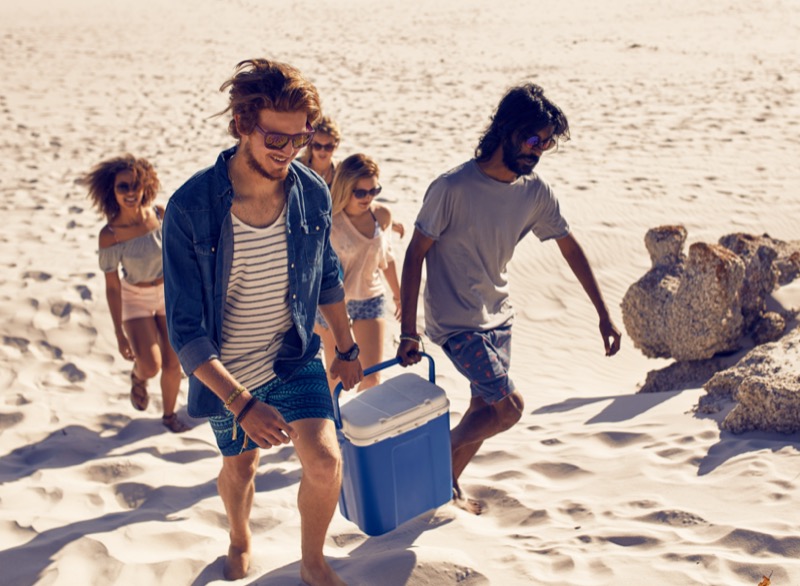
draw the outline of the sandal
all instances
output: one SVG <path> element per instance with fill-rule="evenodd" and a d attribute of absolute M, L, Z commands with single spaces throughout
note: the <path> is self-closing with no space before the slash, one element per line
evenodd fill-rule
<path fill-rule="evenodd" d="M 170 415 L 166 415 L 162 416 L 162 424 L 173 433 L 182 433 L 192 428 L 184 422 L 178 418 L 177 413 L 173 413 Z"/>
<path fill-rule="evenodd" d="M 147 381 L 140 379 L 131 371 L 130 377 L 132 385 L 130 392 L 130 399 L 131 403 L 136 410 L 143 411 L 146 409 L 149 403 L 149 397 L 147 389 Z"/>

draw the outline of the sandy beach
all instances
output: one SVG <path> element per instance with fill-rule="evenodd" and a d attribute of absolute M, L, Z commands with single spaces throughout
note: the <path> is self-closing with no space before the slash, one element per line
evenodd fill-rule
<path fill-rule="evenodd" d="M 228 541 L 225 514 L 215 484 L 221 462 L 210 427 L 199 419 L 185 435 L 171 435 L 162 426 L 157 395 L 146 413 L 134 412 L 128 399 L 130 363 L 119 357 L 97 259 L 97 235 L 102 224 L 77 181 L 95 162 L 127 151 L 153 161 L 162 183 L 161 204 L 193 173 L 213 163 L 219 151 L 234 143 L 226 131 L 226 96 L 216 91 L 240 60 L 261 56 L 293 63 L 318 86 L 326 113 L 337 119 L 344 137 L 336 157 L 364 151 L 381 165 L 382 199 L 410 232 L 427 186 L 436 176 L 471 157 L 481 132 L 507 86 L 532 79 L 568 114 L 572 137 L 536 167 L 555 189 L 565 216 L 586 250 L 617 325 L 622 328 L 620 303 L 628 287 L 651 267 L 643 236 L 655 225 L 683 224 L 691 244 L 739 231 L 792 241 L 800 238 L 800 7 L 795 0 L 710 0 L 704 3 L 616 0 L 407 2 L 228 0 L 20 2 L 0 2 L 0 210 L 0 332 L 0 585 L 222 585 L 222 560 Z M 768 575 L 772 586 L 800 586 L 800 435 L 721 433 L 716 419 L 693 412 L 703 388 L 637 395 L 649 372 L 667 367 L 670 360 L 645 358 L 625 336 L 618 356 L 605 357 L 594 310 L 554 245 L 530 237 L 521 243 L 509 270 L 516 317 L 511 374 L 526 398 L 524 419 L 513 429 L 487 442 L 462 477 L 464 487 L 487 503 L 487 513 L 476 517 L 447 504 L 380 537 L 368 537 L 337 511 L 325 547 L 333 566 L 349 584 L 369 586 L 516 585 L 587 586 L 650 584 L 660 586 L 755 586 Z M 301 467 L 291 446 L 262 452 L 253 514 L 254 554 L 250 576 L 234 584 L 297 586 L 300 524 L 295 502 Z M 438 347 L 428 343 L 455 422 L 468 406 L 469 387 Z M 771 303 L 800 309 L 800 282 L 777 290 Z M 390 323 L 386 347 L 393 356 L 399 325 Z M 400 259 L 409 240 L 393 240 Z M 178 410 L 185 416 L 185 379 Z"/>

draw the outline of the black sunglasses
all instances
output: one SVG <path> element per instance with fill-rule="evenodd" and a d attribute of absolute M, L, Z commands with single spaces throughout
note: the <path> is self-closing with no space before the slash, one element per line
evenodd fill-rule
<path fill-rule="evenodd" d="M 336 148 L 336 143 L 328 143 L 324 144 L 315 141 L 311 143 L 312 150 L 323 150 L 327 152 L 333 152 Z"/>
<path fill-rule="evenodd" d="M 363 199 L 367 197 L 367 196 L 374 197 L 380 194 L 382 190 L 382 186 L 378 185 L 378 186 L 369 190 L 361 189 L 354 189 L 353 192 L 355 199 Z"/>
<path fill-rule="evenodd" d="M 114 186 L 115 191 L 123 194 L 134 193 L 138 190 L 138 184 L 133 184 L 126 182 L 120 182 Z"/>

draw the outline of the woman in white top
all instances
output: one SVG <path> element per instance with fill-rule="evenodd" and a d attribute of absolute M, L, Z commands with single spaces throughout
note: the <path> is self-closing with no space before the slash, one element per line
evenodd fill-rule
<path fill-rule="evenodd" d="M 132 361 L 130 400 L 135 409 L 144 411 L 150 402 L 146 382 L 161 372 L 160 378 L 163 407 L 162 424 L 173 432 L 183 432 L 190 428 L 174 413 L 181 377 L 179 361 L 168 340 L 165 312 L 161 240 L 161 220 L 164 208 L 153 203 L 160 184 L 154 168 L 148 161 L 128 155 L 100 162 L 83 178 L 93 204 L 108 222 L 99 233 L 99 264 L 105 275 L 106 297 L 114 326 L 119 351 L 123 358 Z M 122 280 L 119 270 L 121 264 Z"/>
<path fill-rule="evenodd" d="M 364 154 L 354 154 L 338 164 L 331 189 L 332 201 L 332 218 L 331 243 L 342 264 L 346 303 L 356 341 L 361 350 L 360 359 L 365 366 L 371 366 L 382 361 L 385 323 L 385 290 L 381 274 L 389 285 L 395 305 L 395 318 L 400 318 L 400 288 L 395 261 L 391 251 L 390 236 L 392 217 L 388 207 L 375 201 L 375 197 L 381 192 L 378 164 Z M 334 342 L 332 334 L 318 313 L 315 331 L 322 337 L 326 364 L 330 365 L 334 357 Z M 374 373 L 362 380 L 358 390 L 370 388 L 380 382 L 380 373 Z M 338 382 L 329 378 L 331 390 Z"/>

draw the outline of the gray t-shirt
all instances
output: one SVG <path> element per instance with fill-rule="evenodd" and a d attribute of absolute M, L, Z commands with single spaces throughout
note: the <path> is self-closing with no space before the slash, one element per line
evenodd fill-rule
<path fill-rule="evenodd" d="M 567 236 L 570 227 L 561 215 L 558 202 L 549 185 L 536 174 L 520 177 L 510 184 L 491 179 L 482 172 L 475 160 L 471 160 L 440 176 L 429 187 L 414 226 L 435 242 L 426 255 L 427 279 L 424 292 L 426 333 L 431 340 L 441 345 L 452 335 L 466 331 L 484 331 L 510 324 L 514 313 L 509 298 L 507 266 L 519 241 L 531 230 L 541 241 Z"/>

